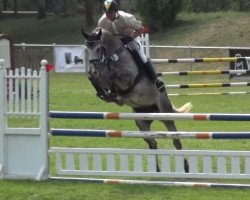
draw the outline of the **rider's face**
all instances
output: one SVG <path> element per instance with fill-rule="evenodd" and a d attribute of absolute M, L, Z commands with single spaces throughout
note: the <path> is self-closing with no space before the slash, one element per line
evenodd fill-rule
<path fill-rule="evenodd" d="M 116 12 L 108 12 L 107 11 L 106 16 L 110 21 L 114 21 L 116 18 Z"/>

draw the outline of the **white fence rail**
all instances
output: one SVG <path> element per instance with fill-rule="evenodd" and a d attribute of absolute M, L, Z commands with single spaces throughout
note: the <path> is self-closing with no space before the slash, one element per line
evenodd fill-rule
<path fill-rule="evenodd" d="M 50 153 L 56 153 L 57 175 L 79 175 L 109 176 L 152 177 L 183 178 L 212 178 L 235 179 L 250 179 L 250 155 L 248 151 L 218 151 L 196 150 L 165 150 L 161 149 L 157 150 L 135 149 L 115 149 L 91 148 L 87 149 L 77 148 L 51 148 Z M 184 157 L 189 161 L 189 173 L 184 173 Z M 156 164 L 157 158 L 160 164 L 161 172 L 157 172 Z"/>

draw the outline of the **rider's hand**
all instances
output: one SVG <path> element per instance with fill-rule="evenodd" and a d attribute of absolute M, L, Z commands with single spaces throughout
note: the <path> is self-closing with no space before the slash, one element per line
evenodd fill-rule
<path fill-rule="evenodd" d="M 133 41 L 133 38 L 128 36 L 127 37 L 123 37 L 120 39 L 124 45 L 126 45 L 132 41 Z"/>

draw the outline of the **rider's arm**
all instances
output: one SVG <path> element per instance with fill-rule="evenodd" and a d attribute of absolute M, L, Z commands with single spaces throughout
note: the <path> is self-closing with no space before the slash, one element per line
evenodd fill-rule
<path fill-rule="evenodd" d="M 132 36 L 133 39 L 141 35 L 144 31 L 144 27 L 142 25 L 137 31 L 136 29 Z"/>
<path fill-rule="evenodd" d="M 123 12 L 119 11 L 121 12 L 119 12 L 120 16 L 124 22 L 126 28 L 128 28 L 135 31 L 133 33 L 131 36 L 133 39 L 141 35 L 144 31 L 144 27 L 142 25 L 141 21 L 138 20 L 131 14 Z"/>

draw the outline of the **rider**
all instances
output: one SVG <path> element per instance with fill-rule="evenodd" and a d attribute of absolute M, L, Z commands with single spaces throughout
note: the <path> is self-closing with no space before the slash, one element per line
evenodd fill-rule
<path fill-rule="evenodd" d="M 165 90 L 165 86 L 162 80 L 158 79 L 155 71 L 149 59 L 145 56 L 142 45 L 141 44 L 138 36 L 139 36 L 144 32 L 144 28 L 141 23 L 141 22 L 137 20 L 134 16 L 128 13 L 118 10 L 118 6 L 115 0 L 105 0 L 104 4 L 103 5 L 103 9 L 105 14 L 99 19 L 98 26 L 104 28 L 114 34 L 119 34 L 124 35 L 129 37 L 124 37 L 120 40 L 122 41 L 124 45 L 128 45 L 131 49 L 136 50 L 140 56 L 142 61 L 144 64 L 143 68 L 146 74 L 150 80 L 151 81 L 156 84 L 156 85 L 160 92 L 164 92 Z"/>

